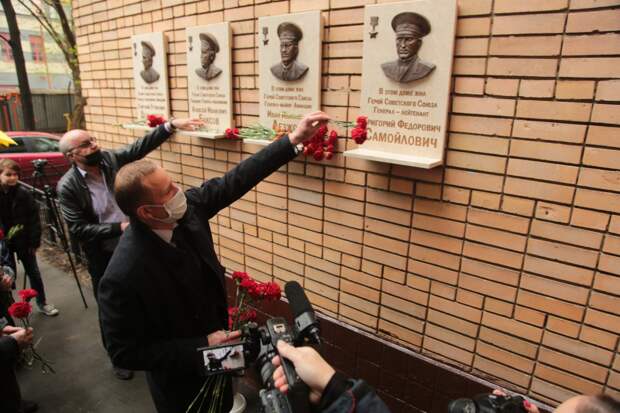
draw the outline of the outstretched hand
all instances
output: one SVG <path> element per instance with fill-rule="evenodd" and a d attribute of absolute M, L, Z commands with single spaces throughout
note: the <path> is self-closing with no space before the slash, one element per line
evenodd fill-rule
<path fill-rule="evenodd" d="M 320 127 L 326 125 L 330 118 L 327 114 L 321 111 L 317 111 L 306 115 L 298 124 L 295 130 L 289 134 L 289 138 L 292 144 L 296 145 L 312 137 Z"/>
<path fill-rule="evenodd" d="M 171 124 L 176 128 L 182 130 L 194 130 L 199 127 L 205 125 L 205 122 L 199 119 L 189 119 L 181 118 L 179 119 L 172 119 Z"/>
<path fill-rule="evenodd" d="M 211 346 L 222 344 L 238 339 L 241 335 L 241 330 L 229 331 L 219 330 L 212 333 L 207 336 L 208 341 L 208 345 Z"/>

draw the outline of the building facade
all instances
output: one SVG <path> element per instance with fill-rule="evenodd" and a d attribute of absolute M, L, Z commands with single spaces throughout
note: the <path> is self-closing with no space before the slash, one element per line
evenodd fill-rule
<path fill-rule="evenodd" d="M 262 183 L 211 221 L 221 261 L 231 270 L 244 270 L 263 280 L 300 281 L 316 309 L 337 322 L 329 323 L 329 355 L 341 370 L 368 379 L 396 411 L 427 410 L 446 411 L 432 400 L 470 394 L 474 388 L 449 379 L 457 370 L 527 394 L 552 406 L 575 394 L 606 392 L 620 397 L 620 23 L 620 3 L 616 0 L 460 0 L 446 159 L 445 165 L 428 170 L 345 158 L 339 153 L 330 161 L 318 162 L 300 157 Z M 383 1 L 365 0 L 296 0 L 284 1 L 228 0 L 195 1 L 183 0 L 75 0 L 73 4 L 89 130 L 110 149 L 131 142 L 141 133 L 118 126 L 135 119 L 130 36 L 136 34 L 163 31 L 168 39 L 168 67 L 172 115 L 178 117 L 188 116 L 185 28 L 229 20 L 233 29 L 233 103 L 236 126 L 246 126 L 258 121 L 258 17 L 321 9 L 324 19 L 322 109 L 339 120 L 354 120 L 360 113 L 363 6 Z M 178 136 L 152 155 L 181 184 L 192 187 L 225 172 L 262 147 L 237 141 Z M 428 367 L 411 355 L 422 354 L 453 368 Z M 340 138 L 337 153 L 355 146 L 351 139 Z M 448 377 L 443 393 L 435 390 L 442 377 Z M 336 331 L 338 323 L 353 327 Z"/>

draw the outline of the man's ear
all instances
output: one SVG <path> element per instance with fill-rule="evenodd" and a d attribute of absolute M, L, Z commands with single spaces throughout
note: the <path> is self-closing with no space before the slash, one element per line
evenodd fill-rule
<path fill-rule="evenodd" d="M 136 215 L 138 219 L 144 222 L 149 220 L 152 218 L 152 214 L 147 210 L 146 211 L 147 206 L 145 205 L 140 205 L 136 210 Z"/>

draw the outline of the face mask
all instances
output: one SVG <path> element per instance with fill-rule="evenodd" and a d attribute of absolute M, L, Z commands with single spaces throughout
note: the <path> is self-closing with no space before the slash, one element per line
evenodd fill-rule
<path fill-rule="evenodd" d="M 86 165 L 90 166 L 94 166 L 99 164 L 102 160 L 103 159 L 102 155 L 101 150 L 97 150 L 97 151 L 91 153 L 85 156 L 84 155 Z"/>
<path fill-rule="evenodd" d="M 185 194 L 180 188 L 175 195 L 163 205 L 149 205 L 152 206 L 156 206 L 164 208 L 168 215 L 168 217 L 164 218 L 160 218 L 152 217 L 152 219 L 156 220 L 163 223 L 169 224 L 174 223 L 181 219 L 184 215 L 187 209 L 187 204 Z"/>

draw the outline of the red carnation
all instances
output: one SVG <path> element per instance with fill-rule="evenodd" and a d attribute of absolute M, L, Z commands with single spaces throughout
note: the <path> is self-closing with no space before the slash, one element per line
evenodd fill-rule
<path fill-rule="evenodd" d="M 32 298 L 34 298 L 38 296 L 38 292 L 36 290 L 32 289 L 23 289 L 25 290 L 20 290 L 18 294 L 22 298 L 22 302 L 23 301 L 29 302 Z"/>
<path fill-rule="evenodd" d="M 250 277 L 246 272 L 236 271 L 232 273 L 232 278 L 234 281 L 238 281 L 240 282 L 244 280 L 250 279 Z"/>
<path fill-rule="evenodd" d="M 233 130 L 233 134 L 236 136 L 240 135 L 239 134 L 239 130 L 238 128 L 234 128 Z"/>
<path fill-rule="evenodd" d="M 240 320 L 243 321 L 255 321 L 257 318 L 257 314 L 255 310 L 251 309 L 249 309 L 240 315 Z"/>
<path fill-rule="evenodd" d="M 281 295 L 281 291 L 280 287 L 277 283 L 273 282 L 266 283 L 264 295 L 266 299 L 271 300 L 276 300 L 280 299 Z"/>
<path fill-rule="evenodd" d="M 367 135 L 366 131 L 357 127 L 353 129 L 351 134 L 354 141 L 358 144 L 362 144 L 367 139 Z"/>
<path fill-rule="evenodd" d="M 329 146 L 330 145 L 335 145 L 337 141 L 338 137 L 337 132 L 333 130 L 330 133 L 328 141 Z"/>
<path fill-rule="evenodd" d="M 155 127 L 161 124 L 165 123 L 165 119 L 162 116 L 158 115 L 154 115 L 150 114 L 152 115 L 147 115 L 147 125 L 150 127 Z"/>
<path fill-rule="evenodd" d="M 318 149 L 314 152 L 313 156 L 316 161 L 321 161 L 324 157 L 324 153 L 322 149 Z"/>
<path fill-rule="evenodd" d="M 26 302 L 16 302 L 11 305 L 8 309 L 9 314 L 13 317 L 20 319 L 27 319 L 32 311 L 32 307 L 30 303 Z"/>
<path fill-rule="evenodd" d="M 357 126 L 358 127 L 362 129 L 366 129 L 367 127 L 367 117 L 365 116 L 358 116 L 356 120 Z"/>
<path fill-rule="evenodd" d="M 0 241 L 4 239 L 5 235 L 3 230 L 1 228 L 0 230 Z"/>
<path fill-rule="evenodd" d="M 249 292 L 253 291 L 256 287 L 257 283 L 253 280 L 250 278 L 246 279 L 244 279 L 240 282 L 239 287 L 242 289 L 244 289 Z"/>
<path fill-rule="evenodd" d="M 325 159 L 330 160 L 333 158 L 333 152 L 329 151 L 328 151 L 326 152 L 325 153 Z"/>
<path fill-rule="evenodd" d="M 225 137 L 228 139 L 234 139 L 238 133 L 238 131 L 238 129 L 234 128 L 236 129 L 227 128 L 225 131 Z M 237 133 L 235 133 L 235 129 L 237 132 Z"/>

